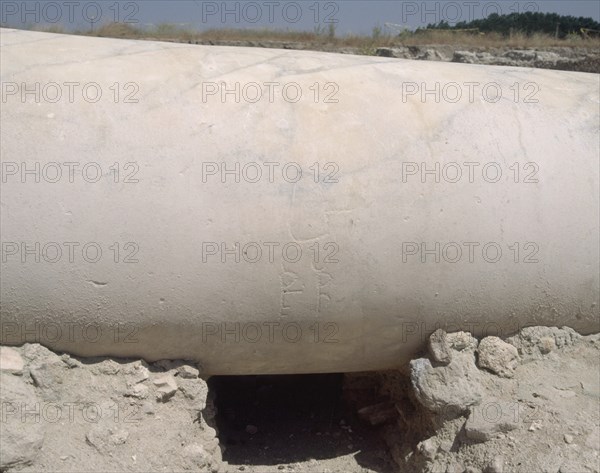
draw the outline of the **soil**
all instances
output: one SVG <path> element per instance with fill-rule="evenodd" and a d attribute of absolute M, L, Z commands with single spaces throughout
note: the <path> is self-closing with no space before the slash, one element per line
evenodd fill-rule
<path fill-rule="evenodd" d="M 103 358 L 80 358 L 53 352 L 37 344 L 0 348 L 1 377 L 0 470 L 8 472 L 205 472 L 386 473 L 390 472 L 493 473 L 524 472 L 572 473 L 600 472 L 600 334 L 581 336 L 570 329 L 532 327 L 505 341 L 490 336 L 485 344 L 461 344 L 459 340 L 474 340 L 468 335 L 436 333 L 429 350 L 424 346 L 423 357 L 396 371 L 352 374 L 214 377 L 205 379 L 194 364 L 179 359 L 149 364 L 142 360 Z M 471 381 L 456 391 L 453 377 L 457 372 L 469 373 Z"/>

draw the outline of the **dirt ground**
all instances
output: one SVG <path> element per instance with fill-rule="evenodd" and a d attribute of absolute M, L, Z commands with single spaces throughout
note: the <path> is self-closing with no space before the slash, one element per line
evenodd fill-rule
<path fill-rule="evenodd" d="M 574 473 L 600 472 L 600 335 L 581 336 L 570 329 L 534 327 L 504 341 L 491 336 L 479 341 L 466 334 L 436 333 L 421 356 L 402 370 L 371 373 L 283 376 L 237 376 L 203 378 L 197 367 L 184 361 L 162 361 L 150 364 L 143 361 L 106 358 L 81 358 L 55 353 L 36 344 L 0 348 L 1 381 L 0 470 L 4 472 L 208 472 L 383 473 L 394 472 L 493 473 L 523 472 Z"/>

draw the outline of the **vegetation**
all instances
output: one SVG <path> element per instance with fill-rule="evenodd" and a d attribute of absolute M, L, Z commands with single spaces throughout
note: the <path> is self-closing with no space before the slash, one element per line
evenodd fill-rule
<path fill-rule="evenodd" d="M 564 39 L 573 35 L 586 35 L 581 30 L 594 30 L 600 33 L 600 24 L 591 18 L 577 17 L 560 15 L 553 13 L 526 12 L 522 13 L 513 13 L 505 15 L 491 14 L 487 18 L 474 20 L 467 22 L 459 22 L 451 27 L 445 20 L 435 24 L 429 24 L 426 29 L 457 30 L 475 29 L 483 33 L 497 33 L 507 38 L 516 32 L 529 36 L 542 34 L 552 36 L 559 39 Z"/>
<path fill-rule="evenodd" d="M 373 55 L 377 48 L 420 45 L 446 45 L 472 47 L 501 47 L 524 48 L 563 46 L 600 47 L 600 24 L 592 19 L 545 13 L 528 13 L 492 14 L 483 19 L 457 23 L 453 27 L 443 21 L 412 32 L 407 29 L 396 35 L 378 25 L 373 28 L 371 35 L 338 35 L 334 24 L 322 25 L 311 31 L 276 30 L 270 29 L 214 29 L 203 31 L 196 31 L 165 23 L 149 28 L 140 28 L 124 23 L 109 23 L 87 31 L 76 31 L 75 34 L 120 38 L 149 39 L 206 44 L 226 43 L 274 43 L 274 47 L 280 47 L 281 43 L 302 43 L 302 49 L 337 50 L 350 47 L 360 54 Z M 64 32 L 58 27 L 51 27 L 45 31 Z"/>

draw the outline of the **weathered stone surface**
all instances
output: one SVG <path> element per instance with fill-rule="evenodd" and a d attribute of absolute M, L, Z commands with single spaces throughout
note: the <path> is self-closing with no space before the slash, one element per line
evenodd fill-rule
<path fill-rule="evenodd" d="M 432 411 L 454 415 L 480 402 L 482 397 L 482 388 L 480 382 L 480 374 L 474 362 L 473 355 L 456 353 L 453 357 L 450 365 L 433 367 L 429 360 L 423 358 L 411 361 L 410 365 L 411 371 L 411 381 L 416 397 L 424 406 Z"/>
<path fill-rule="evenodd" d="M 572 345 L 581 340 L 581 335 L 569 327 L 525 327 L 518 334 L 507 339 L 510 344 L 516 346 L 519 352 L 527 358 L 539 358 L 539 355 L 545 355 L 556 349 L 561 349 Z"/>
<path fill-rule="evenodd" d="M 0 153 L 24 163 L 65 163 L 73 156 L 93 156 L 102 182 L 85 182 L 80 165 L 73 184 L 64 165 L 60 182 L 31 185 L 20 182 L 22 168 L 2 183 L 2 242 L 29 241 L 33 227 L 40 242 L 52 242 L 58 228 L 74 228 L 102 243 L 102 258 L 93 270 L 80 254 L 71 265 L 66 245 L 57 264 L 22 263 L 19 253 L 2 263 L 2 322 L 17 327 L 39 325 L 32 337 L 54 349 L 81 356 L 117 356 L 126 358 L 201 360 L 205 374 L 266 374 L 334 372 L 391 369 L 409 361 L 423 346 L 424 327 L 464 320 L 456 329 L 492 322 L 503 327 L 531 322 L 566 325 L 588 333 L 597 327 L 598 276 L 599 202 L 597 75 L 448 63 L 327 54 L 321 52 L 206 46 L 64 35 L 2 29 L 2 77 L 19 78 L 0 109 L 3 136 Z M 512 264 L 508 240 L 502 243 L 502 258 L 497 265 L 484 260 L 483 244 L 469 249 L 461 244 L 462 257 L 453 264 L 444 249 L 450 238 L 498 238 L 501 230 L 558 251 L 534 264 Z M 56 102 L 21 100 L 25 91 L 49 76 L 61 86 L 62 98 Z M 93 79 L 104 94 L 92 104 L 79 89 L 73 102 L 65 85 L 75 78 Z M 524 163 L 543 163 L 543 171 L 531 176 L 541 184 L 518 184 L 518 198 L 506 199 L 515 193 L 515 157 L 525 157 L 518 165 L 520 182 L 532 174 Z M 225 256 L 219 244 L 199 249 L 199 228 L 204 242 L 230 242 L 239 254 Z M 482 170 L 487 162 L 500 166 L 501 180 L 491 184 Z M 273 254 L 261 243 L 262 258 L 255 262 L 250 242 L 275 242 Z M 523 102 L 528 90 L 515 97 L 515 84 L 535 84 L 531 103 Z M 23 333 L 2 331 L 3 344 L 19 345 Z M 288 244 L 300 246 L 302 257 L 293 264 L 288 261 Z M 116 104 L 114 83 L 135 85 L 136 93 L 122 90 Z M 234 327 L 239 342 L 224 343 L 225 331 Z M 580 156 L 576 166 L 565 167 L 565 156 Z M 456 163 L 463 177 L 450 183 L 456 173 L 446 165 Z M 240 172 L 222 179 L 223 164 Z M 247 179 L 257 167 L 262 175 L 256 183 Z M 132 236 L 121 242 L 116 256 L 115 235 Z M 303 171 L 297 182 L 291 182 L 293 167 Z M 414 54 L 432 57 L 429 46 Z M 256 88 L 259 84 L 258 101 L 247 99 Z M 424 176 L 425 163 L 438 174 Z M 115 163 L 119 163 L 119 183 L 115 183 Z M 273 178 L 264 163 L 274 163 Z M 136 264 L 121 264 L 124 258 L 137 260 Z M 437 243 L 441 249 L 425 256 Z M 292 331 L 301 337 L 290 343 Z"/>
<path fill-rule="evenodd" d="M 503 341 L 497 337 L 491 336 L 483 339 L 480 343 L 478 349 L 478 366 L 489 370 L 501 377 L 512 377 L 519 362 L 518 350 L 512 345 Z"/>
<path fill-rule="evenodd" d="M 0 389 L 2 409 L 2 418 L 0 424 L 0 469 L 4 469 L 32 464 L 43 444 L 44 438 L 44 423 L 41 418 L 42 406 L 31 385 L 25 383 L 22 377 L 18 377 L 6 372 L 0 372 Z"/>
<path fill-rule="evenodd" d="M 187 379 L 194 379 L 198 378 L 199 374 L 199 370 L 189 365 L 182 365 L 177 369 L 177 373 L 179 377 Z"/>
<path fill-rule="evenodd" d="M 472 351 L 476 349 L 478 345 L 478 340 L 474 337 L 468 332 L 458 331 L 460 332 L 448 333 L 446 338 L 451 348 L 457 351 L 470 350 Z"/>
<path fill-rule="evenodd" d="M 449 364 L 451 361 L 451 356 L 450 345 L 445 331 L 441 329 L 437 329 L 429 338 L 429 352 L 433 360 L 439 363 L 444 364 Z"/>
<path fill-rule="evenodd" d="M 475 441 L 484 442 L 490 440 L 500 433 L 505 433 L 518 428 L 520 417 L 519 404 L 516 402 L 510 402 L 494 399 L 487 399 L 479 405 L 471 408 L 469 416 L 465 425 L 465 431 L 468 438 Z"/>
<path fill-rule="evenodd" d="M 484 473 L 504 473 L 504 459 L 502 456 L 498 455 L 493 458 L 493 459 L 488 466 L 484 469 Z"/>
<path fill-rule="evenodd" d="M 172 397 L 174 396 L 178 389 L 177 383 L 171 374 L 163 374 L 153 380 L 153 384 L 157 387 L 157 400 L 164 402 L 168 401 Z"/>
<path fill-rule="evenodd" d="M 19 352 L 12 348 L 8 347 L 0 347 L 0 370 L 6 372 L 12 373 L 17 375 L 21 375 L 23 371 L 24 362 Z"/>

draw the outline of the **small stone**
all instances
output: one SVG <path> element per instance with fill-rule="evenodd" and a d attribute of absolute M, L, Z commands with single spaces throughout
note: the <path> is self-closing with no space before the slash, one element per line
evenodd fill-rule
<path fill-rule="evenodd" d="M 518 349 L 495 336 L 490 336 L 483 339 L 479 345 L 478 351 L 479 355 L 478 360 L 478 366 L 482 368 L 486 368 L 499 376 L 508 378 L 513 377 L 514 371 L 518 365 L 519 360 Z"/>
<path fill-rule="evenodd" d="M 504 471 L 504 458 L 501 456 L 496 456 L 492 461 L 486 468 L 483 473 L 503 473 Z"/>
<path fill-rule="evenodd" d="M 44 389 L 55 387 L 56 384 L 62 384 L 63 382 L 62 378 L 56 374 L 55 370 L 52 369 L 49 365 L 45 363 L 37 364 L 38 363 L 29 367 L 29 372 L 35 386 Z"/>
<path fill-rule="evenodd" d="M 183 450 L 183 456 L 193 463 L 194 466 L 201 469 L 205 467 L 209 464 L 211 459 L 209 454 L 202 445 L 198 444 L 192 444 L 186 446 Z"/>
<path fill-rule="evenodd" d="M 64 461 L 68 460 L 69 456 L 67 455 L 63 455 L 65 456 L 60 456 L 60 460 L 63 461 Z"/>
<path fill-rule="evenodd" d="M 465 469 L 463 465 L 453 460 L 451 460 L 446 467 L 445 473 L 464 473 Z"/>
<path fill-rule="evenodd" d="M 433 438 L 429 438 L 419 443 L 417 446 L 418 451 L 426 458 L 431 460 L 435 458 L 438 450 L 438 444 Z"/>
<path fill-rule="evenodd" d="M 539 349 L 542 354 L 547 354 L 556 349 L 556 343 L 554 337 L 542 337 L 539 341 Z"/>
<path fill-rule="evenodd" d="M 595 427 L 589 434 L 586 438 L 585 442 L 585 446 L 591 449 L 598 451 L 600 451 L 600 427 Z"/>
<path fill-rule="evenodd" d="M 472 466 L 469 466 L 465 468 L 464 473 L 482 473 L 480 469 L 476 467 Z"/>
<path fill-rule="evenodd" d="M 15 375 L 22 375 L 23 370 L 24 366 L 24 362 L 19 352 L 12 348 L 2 346 L 0 349 L 0 370 L 6 372 L 11 373 Z"/>
<path fill-rule="evenodd" d="M 434 332 L 433 332 L 429 338 L 429 345 L 428 345 L 430 354 L 433 360 L 439 363 L 446 365 L 451 362 L 451 354 L 449 345 L 447 339 L 447 335 L 445 331 L 441 329 L 438 329 Z"/>
<path fill-rule="evenodd" d="M 199 370 L 191 366 L 187 365 L 183 365 L 178 368 L 177 373 L 179 377 L 187 379 L 194 379 L 198 378 L 199 374 Z"/>
<path fill-rule="evenodd" d="M 258 432 L 258 428 L 256 426 L 252 425 L 247 425 L 245 429 L 246 433 L 251 434 L 249 435 L 254 435 Z"/>
<path fill-rule="evenodd" d="M 141 383 L 145 381 L 149 378 L 149 370 L 145 366 L 139 365 L 140 366 L 136 366 L 132 379 L 133 383 Z"/>
<path fill-rule="evenodd" d="M 572 444 L 574 439 L 574 437 L 573 436 L 569 434 L 565 434 L 564 437 L 564 439 L 565 443 L 570 444 Z"/>
<path fill-rule="evenodd" d="M 530 426 L 529 425 L 528 431 L 533 432 L 537 431 L 535 430 L 540 430 L 542 426 L 541 425 L 539 422 L 535 421 L 534 420 Z"/>
<path fill-rule="evenodd" d="M 97 369 L 101 374 L 110 375 L 115 375 L 119 373 L 121 369 L 121 367 L 118 363 L 110 359 L 108 359 L 103 361 L 97 365 Z"/>
<path fill-rule="evenodd" d="M 178 389 L 177 383 L 171 374 L 165 374 L 156 378 L 153 382 L 156 387 L 157 385 L 157 400 L 161 402 L 166 402 L 175 395 Z"/>
<path fill-rule="evenodd" d="M 105 427 L 98 425 L 94 425 L 86 434 L 85 438 L 87 444 L 94 447 L 98 452 L 103 454 L 107 452 L 109 446 L 108 442 L 108 438 L 110 435 L 110 431 Z"/>
<path fill-rule="evenodd" d="M 2 397 L 2 420 L 0 424 L 0 471 L 3 471 L 32 464 L 36 458 L 43 445 L 45 433 L 45 422 L 41 422 L 34 413 L 40 409 L 40 401 L 33 387 L 24 381 L 23 377 L 13 376 L 10 372 L 1 371 L 0 376 L 0 389 Z M 27 411 L 32 412 L 29 416 Z"/>
<path fill-rule="evenodd" d="M 479 442 L 485 442 L 490 440 L 500 434 L 514 430 L 518 428 L 519 408 L 519 404 L 492 399 L 490 399 L 475 407 L 471 408 L 469 417 L 465 424 L 465 432 L 467 437 L 472 440 Z"/>
<path fill-rule="evenodd" d="M 62 354 L 61 359 L 66 366 L 71 369 L 79 367 L 79 362 L 76 360 L 72 358 L 67 354 Z"/>
<path fill-rule="evenodd" d="M 143 412 L 148 415 L 153 415 L 155 412 L 155 406 L 150 402 L 144 402 L 142 405 L 142 412 Z"/>
<path fill-rule="evenodd" d="M 471 350 L 475 350 L 478 345 L 478 340 L 472 336 L 469 332 L 459 331 L 461 332 L 448 333 L 446 337 L 449 345 L 453 349 L 457 351 L 462 351 L 466 349 Z"/>
<path fill-rule="evenodd" d="M 120 445 L 125 444 L 129 436 L 129 433 L 122 429 L 111 434 L 109 438 L 109 442 L 113 445 Z"/>
<path fill-rule="evenodd" d="M 147 398 L 149 394 L 149 390 L 147 386 L 140 384 L 136 384 L 123 395 L 126 397 L 131 397 L 139 399 L 145 399 Z"/>

